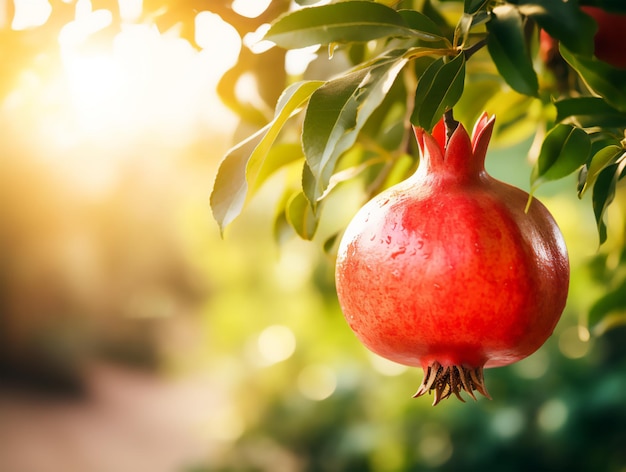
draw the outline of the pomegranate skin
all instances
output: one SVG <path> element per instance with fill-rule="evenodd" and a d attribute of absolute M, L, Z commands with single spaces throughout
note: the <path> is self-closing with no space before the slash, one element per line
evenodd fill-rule
<path fill-rule="evenodd" d="M 416 396 L 435 390 L 435 402 L 464 390 L 474 397 L 473 389 L 487 395 L 482 376 L 482 367 L 499 367 L 521 360 L 536 351 L 553 332 L 566 303 L 569 281 L 569 262 L 563 237 L 549 211 L 535 198 L 525 212 L 529 196 L 526 192 L 492 178 L 484 170 L 484 160 L 495 120 L 485 114 L 477 121 L 472 141 L 460 123 L 447 141 L 443 119 L 429 136 L 423 129 L 415 129 L 421 156 L 420 166 L 413 176 L 376 196 L 359 211 L 348 226 L 340 244 L 336 266 L 336 284 L 339 301 L 348 324 L 362 343 L 378 355 L 399 363 L 423 368 L 426 376 Z"/>

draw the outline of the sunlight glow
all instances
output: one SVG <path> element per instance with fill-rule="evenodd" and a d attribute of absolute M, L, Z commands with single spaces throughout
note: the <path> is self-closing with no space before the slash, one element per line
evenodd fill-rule
<path fill-rule="evenodd" d="M 232 4 L 232 9 L 237 13 L 242 16 L 249 18 L 255 18 L 262 14 L 266 10 L 270 4 L 272 0 L 234 0 Z"/>
<path fill-rule="evenodd" d="M 511 407 L 506 407 L 498 410 L 494 413 L 491 419 L 491 428 L 496 434 L 502 438 L 509 439 L 519 434 L 523 429 L 527 419 L 519 408 Z"/>
<path fill-rule="evenodd" d="M 585 356 L 590 348 L 589 342 L 585 339 L 581 339 L 580 332 L 581 331 L 578 326 L 572 326 L 563 331 L 558 338 L 558 343 L 559 349 L 563 355 L 571 359 L 577 359 Z"/>
<path fill-rule="evenodd" d="M 436 424 L 430 424 L 423 427 L 427 433 L 422 435 L 417 446 L 418 451 L 424 462 L 431 467 L 437 467 L 448 461 L 452 455 L 453 447 L 449 432 L 443 427 Z"/>
<path fill-rule="evenodd" d="M 207 11 L 198 13 L 195 19 L 195 42 L 205 51 L 211 52 L 213 56 L 213 66 L 224 71 L 234 66 L 241 49 L 241 39 L 235 28 L 224 21 L 219 15 Z"/>
<path fill-rule="evenodd" d="M 296 339 L 292 330 L 286 326 L 278 325 L 274 325 L 266 328 L 261 332 L 258 338 L 258 346 L 259 352 L 265 365 L 271 365 L 285 360 L 292 356 L 296 348 Z"/>
<path fill-rule="evenodd" d="M 9 0 L 14 2 L 15 11 L 11 26 L 13 30 L 23 30 L 43 25 L 48 19 L 52 11 L 52 7 L 48 0 Z"/>
<path fill-rule="evenodd" d="M 141 16 L 143 4 L 143 0 L 123 0 L 119 2 L 119 8 L 120 16 L 124 21 L 131 22 L 137 20 Z"/>
<path fill-rule="evenodd" d="M 258 54 L 265 52 L 274 47 L 274 43 L 263 39 L 265 35 L 270 28 L 270 24 L 262 24 L 253 32 L 247 33 L 243 38 L 243 44 L 250 49 L 253 53 Z"/>
<path fill-rule="evenodd" d="M 94 35 L 111 24 L 114 19 L 111 11 L 93 6 L 90 0 L 73 1 L 74 18 L 60 28 L 58 36 L 58 61 L 55 53 L 48 62 L 24 67 L 1 105 L 3 112 L 14 116 L 15 130 L 31 152 L 35 154 L 72 188 L 84 195 L 100 198 L 113 190 L 130 166 L 149 164 L 150 172 L 159 172 L 159 166 L 168 166 L 163 158 L 174 159 L 184 155 L 172 150 L 189 148 L 211 136 L 232 133 L 238 118 L 217 97 L 216 86 L 223 73 L 235 64 L 241 47 L 241 40 L 235 29 L 216 15 L 208 13 L 198 15 L 196 26 L 200 42 L 200 50 L 174 32 L 161 33 L 157 26 L 148 22 L 137 23 L 122 21 L 120 29 L 108 31 L 102 36 Z M 25 27 L 43 22 L 47 17 L 50 4 L 46 1 L 18 0 L 17 27 Z M 141 12 L 142 0 L 121 0 L 122 19 L 137 17 Z"/>
<path fill-rule="evenodd" d="M 372 365 L 375 370 L 382 374 L 386 376 L 397 376 L 402 374 L 408 370 L 407 366 L 397 363 L 391 361 L 384 358 L 373 353 L 368 352 L 369 358 Z"/>
<path fill-rule="evenodd" d="M 330 368 L 324 365 L 309 365 L 302 370 L 298 376 L 297 380 L 297 384 L 300 391 L 304 396 L 312 400 L 319 401 L 323 400 L 329 397 L 335 392 L 337 385 L 337 378 L 335 372 Z"/>
<path fill-rule="evenodd" d="M 544 403 L 538 411 L 537 422 L 540 428 L 549 433 L 555 432 L 564 426 L 570 413 L 567 406 L 561 399 L 553 399 Z"/>
<path fill-rule="evenodd" d="M 296 76 L 303 74 L 306 70 L 310 63 L 318 57 L 317 51 L 319 50 L 319 45 L 315 45 L 304 48 L 289 50 L 286 52 L 285 61 L 285 67 L 288 74 Z"/>
<path fill-rule="evenodd" d="M 59 42 L 62 46 L 77 45 L 83 42 L 92 34 L 110 25 L 114 15 L 108 10 L 104 9 L 92 10 L 92 6 L 90 0 L 79 0 L 76 5 L 76 16 L 75 20 L 65 25 L 61 30 L 59 34 Z"/>

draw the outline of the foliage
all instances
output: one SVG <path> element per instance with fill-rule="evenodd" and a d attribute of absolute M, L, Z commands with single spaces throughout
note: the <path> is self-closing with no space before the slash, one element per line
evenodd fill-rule
<path fill-rule="evenodd" d="M 533 140 L 528 157 L 534 166 L 530 175 L 531 194 L 542 185 L 578 175 L 577 187 L 571 189 L 582 199 L 589 193 L 600 245 L 608 240 L 607 215 L 625 172 L 626 72 L 599 60 L 593 54 L 594 20 L 579 8 L 594 4 L 614 13 L 626 13 L 623 2 L 600 0 L 559 1 L 417 0 L 386 1 L 354 0 L 326 2 L 299 0 L 295 9 L 288 0 L 275 1 L 257 18 L 247 18 L 232 11 L 230 0 L 212 2 L 152 0 L 144 2 L 142 15 L 134 21 L 155 23 L 162 31 L 171 30 L 194 43 L 194 18 L 199 11 L 213 11 L 232 24 L 243 38 L 271 22 L 263 38 L 277 46 L 257 53 L 254 47 L 243 47 L 237 64 L 224 75 L 217 88 L 221 99 L 241 117 L 241 132 L 251 134 L 227 153 L 218 171 L 211 196 L 211 210 L 222 232 L 236 219 L 268 178 L 284 168 L 289 174 L 274 214 L 274 232 L 279 241 L 293 233 L 304 239 L 317 239 L 331 253 L 355 205 L 343 203 L 340 188 L 353 181 L 363 188 L 359 204 L 413 172 L 418 162 L 411 125 L 431 129 L 444 114 L 470 125 L 483 110 L 497 114 L 495 144 L 504 148 L 525 140 Z M 41 55 L 57 55 L 53 43 L 44 39 L 53 36 L 76 15 L 74 4 L 53 2 L 50 18 L 41 26 L 24 31 L 2 28 L 3 48 L 10 56 L 0 88 L 0 96 L 7 95 L 24 66 L 45 64 Z M 107 44 L 125 21 L 116 1 L 94 0 L 90 2 L 93 11 L 106 7 L 112 14 L 110 24 L 89 37 L 90 44 Z M 317 56 L 302 73 L 286 73 L 286 50 L 296 53 L 314 48 Z M 260 101 L 252 102 L 236 92 L 239 81 L 251 75 Z M 345 208 L 343 217 L 326 217 L 328 206 Z M 624 304 L 618 301 L 602 312 L 613 318 Z M 549 45 L 539 34 L 543 29 L 554 41 Z M 616 271 L 613 285 L 620 286 L 622 271 Z M 13 3 L 9 2 L 6 18 L 11 18 Z M 596 313 L 591 320 L 605 318 Z"/>
<path fill-rule="evenodd" d="M 357 178 L 365 188 L 362 203 L 386 187 L 407 177 L 417 164 L 411 135 L 413 125 L 430 130 L 443 115 L 471 124 L 483 109 L 497 113 L 496 139 L 500 146 L 509 146 L 522 139 L 535 139 L 529 157 L 534 164 L 530 177 L 532 193 L 543 183 L 559 180 L 578 173 L 578 197 L 590 191 L 600 244 L 607 242 L 607 210 L 614 199 L 619 183 L 625 174 L 626 72 L 598 60 L 593 54 L 596 22 L 579 8 L 584 2 L 554 0 L 541 3 L 523 0 L 504 2 L 469 0 L 462 2 L 413 1 L 385 2 L 352 0 L 302 7 L 278 16 L 263 38 L 286 50 L 318 46 L 319 57 L 327 46 L 329 59 L 342 65 L 330 76 L 312 78 L 313 72 L 287 78 L 285 91 L 278 101 L 273 120 L 249 140 L 235 147 L 225 156 L 216 178 L 211 200 L 214 215 L 222 231 L 242 212 L 251 187 L 258 187 L 259 168 L 265 168 L 264 176 L 296 161 L 301 165 L 300 181 L 288 185 L 276 211 L 276 234 L 284 234 L 287 224 L 303 239 L 323 238 L 330 249 L 343 228 L 340 224 L 335 233 L 317 235 L 317 228 L 324 219 L 324 206 L 340 182 Z M 303 151 L 294 153 L 294 160 L 271 154 L 273 143 L 300 142 Z M 626 12 L 624 5 L 610 4 L 611 11 Z M 550 35 L 551 42 L 539 37 L 541 29 Z M 521 131 L 508 136 L 505 130 L 517 129 Z M 529 118 L 528 109 L 539 110 Z"/>
<path fill-rule="evenodd" d="M 302 74 L 285 72 L 286 48 L 277 47 L 261 52 L 244 46 L 237 63 L 219 83 L 221 97 L 241 118 L 234 140 L 241 141 L 224 159 L 213 197 L 215 214 L 229 230 L 226 244 L 207 219 L 206 188 L 229 138 L 214 129 L 190 149 L 169 146 L 166 132 L 149 132 L 132 148 L 112 134 L 76 147 L 65 141 L 60 149 L 49 140 L 60 114 L 49 115 L 51 104 L 27 87 L 29 114 L 8 98 L 17 81 L 29 87 L 59 61 L 58 30 L 74 19 L 76 1 L 51 0 L 52 13 L 45 25 L 18 32 L 0 22 L 5 63 L 0 84 L 3 129 L 2 242 L 2 311 L 0 318 L 0 388 L 7 388 L 3 368 L 45 384 L 71 383 L 94 349 L 120 362 L 165 370 L 169 374 L 207 369 L 211 388 L 196 391 L 209 424 L 194 423 L 193 432 L 207 442 L 194 471 L 289 470 L 622 470 L 626 464 L 624 451 L 626 330 L 624 326 L 626 265 L 623 178 L 623 71 L 608 68 L 585 51 L 593 25 L 572 11 L 572 1 L 510 2 L 437 0 L 344 2 L 342 14 L 320 15 L 334 25 L 332 42 L 317 48 L 317 57 Z M 432 410 L 429 401 L 410 401 L 421 373 L 372 356 L 356 341 L 342 319 L 333 285 L 333 246 L 346 221 L 367 198 L 412 173 L 417 164 L 410 124 L 430 125 L 451 107 L 456 118 L 469 125 L 484 109 L 497 115 L 496 145 L 490 152 L 487 165 L 494 176 L 543 195 L 567 235 L 573 268 L 569 305 L 554 334 L 541 350 L 519 364 L 486 372 L 494 401 L 447 403 L 444 409 Z M 286 12 L 294 2 L 276 0 L 257 18 L 242 17 L 231 8 L 232 0 L 143 0 L 143 14 L 133 21 L 156 25 L 162 35 L 181 36 L 194 45 L 194 19 L 201 10 L 215 12 L 234 26 L 242 38 L 269 22 L 284 41 L 302 41 L 289 22 L 277 30 L 279 19 L 337 7 L 310 0 L 298 0 L 303 9 Z M 130 168 L 110 195 L 88 193 L 84 168 L 103 174 L 97 158 L 111 164 L 112 156 Z M 80 0 L 113 13 L 111 24 L 88 37 L 89 48 L 108 47 L 123 23 L 116 0 Z M 562 41 L 560 55 L 542 62 L 537 36 L 538 25 Z M 160 399 L 155 404 L 177 431 L 183 410 Z M 276 358 L 274 348 L 283 346 L 280 338 L 263 339 L 274 328 L 287 337 L 292 356 Z M 237 91 L 253 76 L 258 100 L 252 101 Z M 28 328 L 14 345 L 8 327 L 15 323 Z M 15 345 L 32 362 L 16 364 L 10 354 Z M 616 11 L 624 10 L 621 0 L 599 2 Z M 361 20 L 358 29 L 341 24 L 341 18 Z M 147 418 L 145 433 L 154 438 L 154 418 Z M 177 101 L 180 85 L 161 92 Z M 535 169 L 532 173 L 524 158 L 529 147 Z M 109 443 L 98 433 L 97 439 L 110 457 Z M 366 12 L 382 13 L 382 24 Z M 320 26 L 312 35 L 332 34 Z M 281 250 L 271 241 L 272 225 Z M 595 255 L 599 233 L 605 241 Z M 132 464 L 142 451 L 133 447 Z"/>

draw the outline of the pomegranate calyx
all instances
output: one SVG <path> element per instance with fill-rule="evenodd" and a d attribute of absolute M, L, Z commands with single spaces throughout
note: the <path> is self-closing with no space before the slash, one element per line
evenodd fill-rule
<path fill-rule="evenodd" d="M 486 389 L 482 366 L 473 368 L 462 366 L 453 365 L 444 367 L 438 362 L 434 360 L 426 369 L 423 381 L 418 390 L 413 397 L 416 398 L 427 393 L 434 393 L 433 406 L 437 405 L 440 401 L 449 397 L 453 394 L 464 403 L 465 401 L 460 394 L 461 391 L 465 391 L 475 400 L 477 400 L 473 392 L 475 390 L 487 398 L 492 399 Z"/>
<path fill-rule="evenodd" d="M 459 122 L 454 128 L 443 118 L 436 124 L 431 135 L 425 129 L 413 126 L 420 153 L 420 158 L 423 162 L 422 169 L 418 168 L 418 172 L 434 172 L 447 174 L 457 180 L 471 179 L 484 172 L 484 164 L 488 146 L 492 134 L 496 116 L 490 116 L 484 112 L 476 123 L 471 138 L 464 126 Z"/>

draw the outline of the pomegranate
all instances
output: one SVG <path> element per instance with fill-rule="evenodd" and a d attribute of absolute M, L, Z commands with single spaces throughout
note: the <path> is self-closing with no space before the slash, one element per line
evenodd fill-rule
<path fill-rule="evenodd" d="M 484 381 L 483 368 L 504 366 L 525 358 L 538 349 L 551 334 L 565 306 L 569 282 L 569 263 L 565 243 L 555 221 L 544 205 L 534 198 L 525 212 L 529 194 L 495 179 L 485 172 L 484 160 L 496 118 L 483 114 L 476 124 L 471 141 L 464 125 L 454 122 L 456 129 L 448 129 L 442 118 L 431 135 L 419 128 L 414 128 L 420 151 L 420 166 L 411 177 L 381 193 L 366 204 L 350 222 L 340 244 L 336 266 L 336 285 L 340 304 L 348 324 L 362 343 L 373 352 L 395 362 L 424 368 L 424 379 L 415 396 L 434 392 L 433 406 L 453 394 L 463 401 L 460 393 L 464 391 L 475 399 L 474 390 L 489 398 Z"/>
<path fill-rule="evenodd" d="M 585 6 L 580 9 L 590 16 L 596 21 L 598 28 L 594 38 L 594 53 L 597 58 L 617 68 L 626 68 L 626 15 L 614 13 L 610 13 L 598 7 Z"/>

